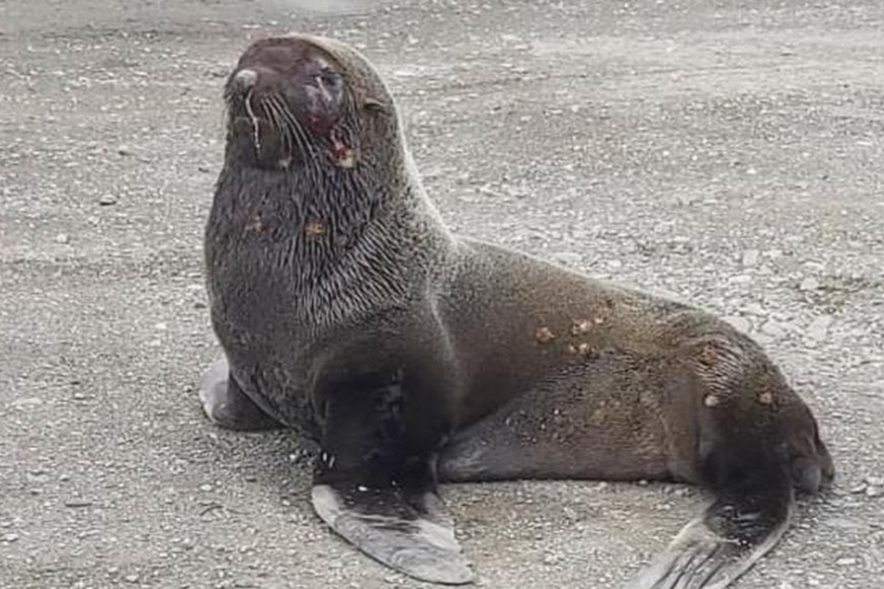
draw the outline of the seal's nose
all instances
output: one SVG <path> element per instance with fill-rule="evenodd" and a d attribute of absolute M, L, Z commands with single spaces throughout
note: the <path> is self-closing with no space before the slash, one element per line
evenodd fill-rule
<path fill-rule="evenodd" d="M 235 74 L 233 81 L 240 90 L 244 91 L 253 87 L 257 81 L 258 75 L 256 71 L 252 69 L 244 69 Z"/>

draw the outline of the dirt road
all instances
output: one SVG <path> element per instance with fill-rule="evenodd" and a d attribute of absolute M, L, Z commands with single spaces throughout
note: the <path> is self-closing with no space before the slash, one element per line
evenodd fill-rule
<path fill-rule="evenodd" d="M 297 440 L 284 434 L 239 435 L 216 430 L 202 418 L 192 385 L 214 350 L 202 286 L 201 235 L 222 150 L 221 88 L 225 74 L 250 39 L 294 29 L 332 35 L 360 46 L 381 67 L 405 114 L 409 139 L 429 191 L 452 226 L 461 232 L 513 245 L 587 271 L 694 301 L 757 336 L 817 413 L 841 473 L 835 495 L 806 504 L 782 545 L 738 585 L 743 589 L 876 588 L 884 586 L 884 312 L 884 5 L 879 0 L 832 2 L 809 0 L 454 1 L 158 0 L 141 2 L 82 0 L 0 0 L 0 587 L 5 589 L 168 588 L 378 588 L 420 586 L 358 555 L 319 524 L 306 501 L 310 470 Z M 496 588 L 615 588 L 702 506 L 698 492 L 671 485 L 572 483 L 513 483 L 445 488 L 465 548 L 477 564 L 482 586 Z"/>

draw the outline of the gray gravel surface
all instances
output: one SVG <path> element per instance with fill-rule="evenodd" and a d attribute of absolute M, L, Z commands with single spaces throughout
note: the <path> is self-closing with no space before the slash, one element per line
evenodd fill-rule
<path fill-rule="evenodd" d="M 354 588 L 423 587 L 356 554 L 316 521 L 308 504 L 309 456 L 291 434 L 232 434 L 213 428 L 201 416 L 192 383 L 215 351 L 202 289 L 201 234 L 223 148 L 221 85 L 240 51 L 253 38 L 294 29 L 336 36 L 360 47 L 376 62 L 398 98 L 427 188 L 452 226 L 464 233 L 516 246 L 576 268 L 695 302 L 759 338 L 816 412 L 841 472 L 833 496 L 806 502 L 785 541 L 738 585 L 744 589 L 875 588 L 884 586 L 884 300 L 881 293 L 884 246 L 884 5 L 878 0 L 479 1 L 419 0 L 396 2 L 179 0 L 0 0 L 0 587 L 22 589 L 130 587 L 195 588 Z M 672 485 L 516 482 L 445 487 L 463 544 L 476 563 L 484 588 L 612 588 L 656 552 L 704 502 L 698 491 Z"/>

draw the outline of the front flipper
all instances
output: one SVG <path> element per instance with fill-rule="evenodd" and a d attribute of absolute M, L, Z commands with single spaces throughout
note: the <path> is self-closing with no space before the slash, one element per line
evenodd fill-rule
<path fill-rule="evenodd" d="M 425 440 L 410 434 L 404 396 L 399 384 L 381 386 L 338 389 L 329 395 L 325 403 L 321 459 L 317 461 L 312 494 L 312 502 L 316 513 L 342 537 L 376 560 L 396 570 L 423 581 L 456 585 L 473 582 L 475 576 L 455 537 L 452 522 L 436 492 L 435 459 Z"/>
<path fill-rule="evenodd" d="M 337 488 L 327 485 L 315 485 L 312 491 L 312 502 L 317 514 L 339 534 L 367 554 L 387 566 L 423 581 L 456 585 L 470 583 L 475 578 L 469 562 L 462 554 L 460 545 L 455 538 L 453 527 L 442 522 L 437 518 L 414 507 L 397 488 L 373 489 L 363 487 Z"/>

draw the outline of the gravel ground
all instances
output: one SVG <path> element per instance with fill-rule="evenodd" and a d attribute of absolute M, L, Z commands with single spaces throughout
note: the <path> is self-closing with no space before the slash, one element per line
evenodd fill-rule
<path fill-rule="evenodd" d="M 202 418 L 192 385 L 214 350 L 202 286 L 201 235 L 222 150 L 221 85 L 240 51 L 253 38 L 294 29 L 329 34 L 358 45 L 377 63 L 398 98 L 427 188 L 452 226 L 464 233 L 516 246 L 585 271 L 696 302 L 759 338 L 815 410 L 840 471 L 835 494 L 803 504 L 796 525 L 776 551 L 738 584 L 742 589 L 879 588 L 884 585 L 884 277 L 884 189 L 879 171 L 884 153 L 884 7 L 879 0 L 480 1 L 416 0 L 397 2 L 173 0 L 0 0 L 0 510 L 0 587 L 7 589 L 138 587 L 161 588 L 425 588 L 356 554 L 316 521 L 308 504 L 309 462 L 297 439 L 284 433 L 239 435 L 214 429 Z M 669 484 L 515 483 L 445 487 L 462 540 L 487 588 L 615 588 L 703 505 L 698 491 Z"/>

